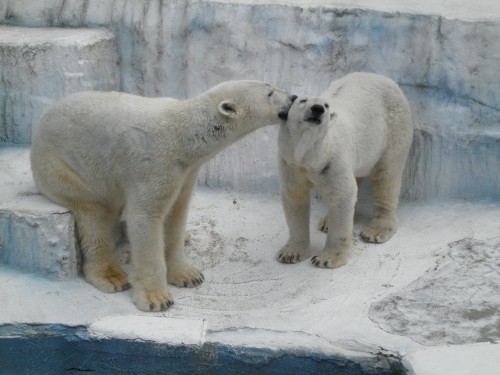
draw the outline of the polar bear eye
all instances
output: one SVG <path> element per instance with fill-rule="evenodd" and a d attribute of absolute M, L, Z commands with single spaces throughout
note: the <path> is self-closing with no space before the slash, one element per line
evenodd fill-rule
<path fill-rule="evenodd" d="M 328 110 L 329 106 L 326 102 L 324 106 L 326 107 L 324 108 L 327 108 Z"/>
<path fill-rule="evenodd" d="M 271 90 L 268 94 L 268 97 L 271 97 L 273 95 L 274 91 L 275 90 Z"/>
<path fill-rule="evenodd" d="M 303 99 L 299 101 L 301 103 L 305 103 L 307 100 L 308 99 Z"/>

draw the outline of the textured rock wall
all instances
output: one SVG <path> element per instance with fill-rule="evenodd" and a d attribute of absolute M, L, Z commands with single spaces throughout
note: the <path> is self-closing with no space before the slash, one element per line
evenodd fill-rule
<path fill-rule="evenodd" d="M 76 239 L 76 226 L 72 215 L 64 208 L 51 202 L 37 192 L 31 176 L 29 160 L 29 147 L 0 147 L 0 264 L 8 264 L 30 272 L 36 272 L 57 279 L 76 277 L 78 273 L 80 254 Z"/>
<path fill-rule="evenodd" d="M 30 272 L 37 272 L 56 279 L 75 278 L 79 270 L 79 254 L 76 243 L 74 219 L 70 213 L 56 214 L 52 212 L 34 213 L 28 210 L 20 211 L 5 209 L 0 209 L 0 264 L 9 264 Z"/>
<path fill-rule="evenodd" d="M 0 22 L 36 26 L 105 27 L 116 33 L 121 63 L 121 90 L 149 96 L 173 96 L 181 98 L 195 95 L 223 80 L 251 78 L 260 79 L 301 94 L 316 95 L 326 88 L 331 80 L 353 71 L 371 71 L 387 75 L 400 83 L 410 99 L 414 117 L 415 143 L 408 165 L 403 191 L 406 198 L 427 198 L 500 196 L 499 148 L 500 140 L 500 54 L 500 21 L 447 19 L 439 16 L 340 8 L 330 5 L 310 6 L 294 1 L 293 5 L 236 3 L 212 1 L 108 0 L 41 0 L 34 4 L 26 0 L 0 0 Z M 276 126 L 260 130 L 218 155 L 204 167 L 199 182 L 208 185 L 250 191 L 278 191 L 276 159 Z"/>
<path fill-rule="evenodd" d="M 31 139 L 31 128 L 37 123 L 44 111 L 51 104 L 61 98 L 72 93 L 85 90 L 117 90 L 119 86 L 119 73 L 115 39 L 112 33 L 104 30 L 41 28 L 36 29 L 4 26 L 0 26 L 0 142 L 29 144 Z"/>

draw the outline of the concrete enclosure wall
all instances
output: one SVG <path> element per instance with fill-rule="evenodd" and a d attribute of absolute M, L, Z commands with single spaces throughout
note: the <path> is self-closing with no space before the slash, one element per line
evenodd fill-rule
<path fill-rule="evenodd" d="M 113 34 L 103 30 L 85 29 L 32 28 L 5 26 L 0 25 L 0 142 L 19 144 L 29 144 L 31 140 L 31 131 L 44 112 L 53 102 L 73 93 L 86 90 L 100 90 L 107 91 L 119 89 L 118 58 Z"/>
<path fill-rule="evenodd" d="M 309 6 L 307 1 L 256 2 L 193 0 L 162 1 L 158 0 L 0 0 L 0 23 L 36 27 L 78 27 L 105 28 L 114 33 L 118 44 L 121 90 L 148 96 L 191 97 L 222 81 L 232 79 L 260 79 L 298 94 L 317 95 L 333 80 L 353 71 L 371 71 L 389 76 L 400 84 L 410 100 L 414 118 L 415 140 L 405 177 L 404 197 L 414 199 L 461 197 L 500 197 L 500 74 L 500 18 L 476 20 L 365 9 L 347 9 L 328 4 Z M 278 192 L 278 182 L 276 160 L 276 127 L 267 127 L 249 136 L 218 155 L 204 167 L 200 176 L 200 184 L 247 191 Z"/>

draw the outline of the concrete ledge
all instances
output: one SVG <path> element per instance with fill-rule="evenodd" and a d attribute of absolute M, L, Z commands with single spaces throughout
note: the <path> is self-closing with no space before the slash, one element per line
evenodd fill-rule
<path fill-rule="evenodd" d="M 91 90 L 111 91 L 119 89 L 119 71 L 116 44 L 113 34 L 105 30 L 89 29 L 26 28 L 0 25 L 0 60 L 2 64 L 0 72 L 0 142 L 30 144 L 32 126 L 37 123 L 45 109 L 53 102 L 65 96 L 78 91 Z"/>
<path fill-rule="evenodd" d="M 445 374 L 462 375 L 497 375 L 500 370 L 500 344 L 484 343 L 455 346 L 439 346 L 421 350 L 405 355 L 403 359 L 403 365 L 407 369 L 407 375 L 441 375 Z"/>
<path fill-rule="evenodd" d="M 105 373 L 113 362 L 120 368 L 130 365 L 136 371 L 141 364 L 151 369 L 170 368 L 169 363 L 183 363 L 190 371 L 201 362 L 216 373 L 233 367 L 239 371 L 254 369 L 278 373 L 292 370 L 339 371 L 348 374 L 401 374 L 397 366 L 405 354 L 423 349 L 429 343 L 470 344 L 485 340 L 500 340 L 494 312 L 500 300 L 496 290 L 498 270 L 498 219 L 500 207 L 496 201 L 419 204 L 404 201 L 399 209 L 400 228 L 391 240 L 383 244 L 366 244 L 359 239 L 359 232 L 370 219 L 370 208 L 360 205 L 354 231 L 354 246 L 346 266 L 332 270 L 318 269 L 307 260 L 294 266 L 276 262 L 275 254 L 286 241 L 287 230 L 278 196 L 248 194 L 200 189 L 195 194 L 188 221 L 191 243 L 186 249 L 189 262 L 204 272 L 205 282 L 197 288 L 170 288 L 176 304 L 166 312 L 146 314 L 139 312 L 132 303 L 130 290 L 119 293 L 102 293 L 79 277 L 61 281 L 53 280 L 0 265 L 0 301 L 9 301 L 0 308 L 0 326 L 8 327 L 12 331 L 0 331 L 0 351 L 18 350 L 20 360 L 48 357 L 47 366 L 88 369 L 102 368 Z M 314 198 L 311 217 L 311 256 L 322 249 L 326 237 L 314 227 L 325 212 L 323 205 Z M 82 338 L 66 330 L 58 336 L 51 327 L 55 324 L 59 327 L 81 327 Z M 483 310 L 470 304 L 488 302 Z M 16 336 L 11 329 L 28 326 Z M 449 298 L 449 283 L 457 286 Z M 51 329 L 46 331 L 37 329 L 40 324 Z M 428 337 L 429 332 L 439 332 L 439 336 Z M 380 310 L 383 314 L 371 315 L 372 310 Z M 483 332 L 488 334 L 475 335 L 470 332 Z M 61 357 L 61 352 L 75 355 Z M 180 328 L 185 335 L 175 334 Z M 491 268 L 487 278 L 483 274 Z"/>
<path fill-rule="evenodd" d="M 29 161 L 29 148 L 23 147 L 0 147 L 0 263 L 16 266 L 29 272 L 37 272 L 56 279 L 72 278 L 77 276 L 79 267 L 79 254 L 75 234 L 75 224 L 72 216 L 67 209 L 50 202 L 45 198 L 38 194 L 32 180 Z"/>
<path fill-rule="evenodd" d="M 2 360 L 2 373 L 11 374 L 20 374 L 43 373 L 49 374 L 91 372 L 102 374 L 133 373 L 178 374 L 233 374 L 294 375 L 328 373 L 343 375 L 388 375 L 403 374 L 399 363 L 395 360 L 392 368 L 379 368 L 377 362 L 369 358 L 353 357 L 342 355 L 328 355 L 308 351 L 287 351 L 253 347 L 237 347 L 218 342 L 207 342 L 197 345 L 185 345 L 165 342 L 145 341 L 138 339 L 96 338 L 83 327 L 71 327 L 59 325 L 18 325 L 16 326 L 0 326 L 0 356 Z"/>

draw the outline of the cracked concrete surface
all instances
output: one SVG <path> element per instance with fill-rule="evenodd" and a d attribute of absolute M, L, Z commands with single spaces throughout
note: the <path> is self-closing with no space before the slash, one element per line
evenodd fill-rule
<path fill-rule="evenodd" d="M 409 337 L 419 343 L 429 346 L 452 344 L 461 344 L 500 341 L 500 296 L 499 292 L 500 282 L 500 237 L 481 240 L 467 238 L 449 244 L 449 254 L 434 267 L 406 287 L 373 304 L 370 309 L 370 319 L 377 323 L 385 331 Z"/>

